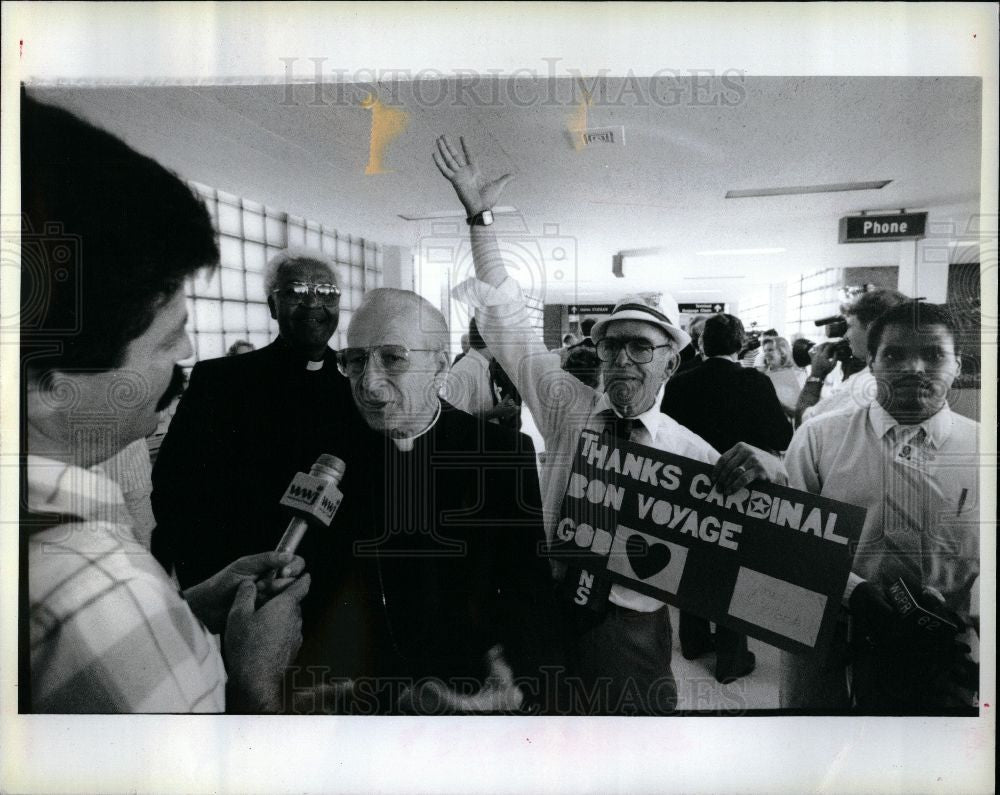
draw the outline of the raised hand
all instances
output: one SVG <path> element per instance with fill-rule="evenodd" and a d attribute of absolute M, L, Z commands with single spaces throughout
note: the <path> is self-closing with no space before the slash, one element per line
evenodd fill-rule
<path fill-rule="evenodd" d="M 498 202 L 503 190 L 514 175 L 506 174 L 494 180 L 487 180 L 483 175 L 465 143 L 463 138 L 459 137 L 461 151 L 455 148 L 443 134 L 437 140 L 437 151 L 433 152 L 433 159 L 443 176 L 451 182 L 469 217 L 494 207 Z"/>

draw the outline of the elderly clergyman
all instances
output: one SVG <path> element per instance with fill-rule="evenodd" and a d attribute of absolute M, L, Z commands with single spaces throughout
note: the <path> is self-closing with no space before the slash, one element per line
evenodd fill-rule
<path fill-rule="evenodd" d="M 721 457 L 706 442 L 658 410 L 655 396 L 677 366 L 678 351 L 689 343 L 689 336 L 660 311 L 631 296 L 619 301 L 611 315 L 594 325 L 591 335 L 600 357 L 605 393 L 593 389 L 561 369 L 558 354 L 548 352 L 528 321 L 519 287 L 508 275 L 492 228 L 492 210 L 511 175 L 490 181 L 483 176 L 462 140 L 460 151 L 442 136 L 433 157 L 441 173 L 451 182 L 467 213 L 477 280 L 460 286 L 459 294 L 478 307 L 475 317 L 485 340 L 522 395 L 546 442 L 546 460 L 541 473 L 546 532 L 551 539 L 581 431 L 611 431 L 618 437 L 718 466 L 716 472 L 720 487 L 730 492 L 760 477 L 779 478 L 780 461 L 746 445 L 738 445 Z M 653 714 L 669 713 L 676 705 L 676 686 L 671 670 L 671 627 L 667 607 L 660 601 L 613 584 L 602 621 L 577 627 L 573 657 L 577 673 L 596 698 L 595 709 L 608 713 L 631 711 Z"/>
<path fill-rule="evenodd" d="M 448 374 L 448 329 L 441 313 L 416 293 L 382 287 L 368 292 L 350 322 L 347 347 L 338 353 L 340 369 L 350 381 L 353 396 L 370 436 L 361 443 L 369 458 L 357 468 L 365 476 L 345 498 L 354 501 L 357 521 L 340 530 L 352 534 L 355 572 L 362 582 L 359 595 L 316 587 L 327 602 L 327 621 L 315 631 L 329 634 L 327 641 L 308 635 L 300 666 L 319 666 L 335 678 L 355 683 L 353 709 L 369 711 L 487 711 L 535 708 L 555 709 L 555 692 L 543 679 L 542 666 L 562 664 L 548 565 L 539 552 L 544 539 L 533 447 L 528 437 L 475 418 L 443 401 L 438 394 Z M 343 615 L 353 608 L 362 618 L 352 625 Z M 360 646 L 363 653 L 351 652 L 346 646 Z M 390 683 L 402 683 L 402 690 L 393 690 Z"/>

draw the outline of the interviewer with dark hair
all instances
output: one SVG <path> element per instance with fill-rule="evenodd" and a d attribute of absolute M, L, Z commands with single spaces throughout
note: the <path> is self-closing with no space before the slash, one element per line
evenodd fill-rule
<path fill-rule="evenodd" d="M 279 711 L 281 675 L 301 642 L 299 602 L 310 585 L 299 558 L 271 553 L 242 558 L 182 593 L 134 535 L 119 487 L 96 466 L 156 428 L 159 410 L 169 404 L 177 363 L 191 355 L 183 280 L 219 259 L 206 208 L 178 178 L 114 137 L 61 110 L 21 96 L 23 197 L 21 317 L 22 408 L 22 612 L 20 710 L 61 713 Z M 227 670 L 212 633 L 223 633 Z M 285 570 L 271 583 L 259 578 L 276 568 Z M 257 596 L 271 599 L 256 609 Z"/>

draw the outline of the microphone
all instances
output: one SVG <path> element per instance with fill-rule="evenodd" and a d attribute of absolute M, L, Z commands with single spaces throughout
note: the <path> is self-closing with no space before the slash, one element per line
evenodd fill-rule
<path fill-rule="evenodd" d="M 311 523 L 329 526 L 339 506 L 343 496 L 337 487 L 346 469 L 345 461 L 335 456 L 324 454 L 319 456 L 308 474 L 297 472 L 281 499 L 279 504 L 292 508 L 295 515 L 289 523 L 275 551 L 294 553 Z"/>

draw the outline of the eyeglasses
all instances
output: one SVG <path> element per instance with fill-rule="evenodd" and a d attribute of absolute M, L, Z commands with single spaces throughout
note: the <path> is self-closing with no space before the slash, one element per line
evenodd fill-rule
<path fill-rule="evenodd" d="M 303 282 L 294 281 L 272 291 L 292 301 L 303 302 L 311 293 L 322 303 L 330 305 L 338 304 L 341 296 L 341 290 L 335 284 Z"/>
<path fill-rule="evenodd" d="M 389 375 L 399 375 L 408 371 L 411 365 L 410 353 L 415 351 L 426 352 L 436 352 L 435 349 L 410 349 L 405 346 L 388 344 L 366 348 L 347 348 L 337 352 L 337 362 L 339 371 L 348 378 L 355 378 L 360 376 L 364 373 L 370 356 L 374 353 L 377 358 L 380 368 Z"/>
<path fill-rule="evenodd" d="M 600 360 L 605 362 L 614 361 L 623 347 L 629 359 L 636 364 L 642 364 L 651 362 L 653 358 L 653 351 L 658 348 L 671 347 L 671 343 L 660 345 L 653 345 L 641 339 L 634 339 L 624 340 L 612 338 L 603 338 L 596 344 L 597 354 Z"/>

